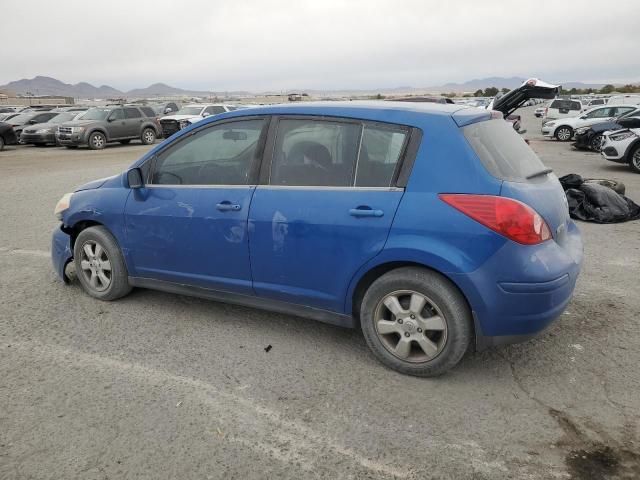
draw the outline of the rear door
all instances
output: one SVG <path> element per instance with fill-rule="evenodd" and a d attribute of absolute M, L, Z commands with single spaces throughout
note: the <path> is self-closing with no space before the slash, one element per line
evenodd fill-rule
<path fill-rule="evenodd" d="M 392 125 L 312 117 L 283 117 L 273 120 L 261 175 L 261 184 L 256 188 L 249 216 L 249 239 L 254 290 L 258 296 L 339 312 L 344 309 L 344 294 L 355 272 L 383 248 L 404 189 L 393 186 L 409 135 L 409 128 Z"/>
<path fill-rule="evenodd" d="M 143 116 L 138 108 L 134 107 L 124 107 L 125 121 L 125 137 L 139 137 L 141 133 L 141 128 L 144 120 Z"/>

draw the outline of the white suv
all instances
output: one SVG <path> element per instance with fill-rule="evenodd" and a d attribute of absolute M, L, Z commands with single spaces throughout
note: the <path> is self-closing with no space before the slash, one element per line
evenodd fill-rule
<path fill-rule="evenodd" d="M 618 163 L 627 163 L 635 172 L 640 173 L 640 129 L 625 129 L 623 130 L 611 131 L 603 133 L 603 139 L 601 151 L 601 155 L 607 160 Z"/>
<path fill-rule="evenodd" d="M 554 137 L 558 140 L 563 141 L 569 141 L 573 136 L 576 129 L 605 122 L 636 109 L 637 107 L 621 105 L 608 105 L 604 106 L 598 106 L 590 109 L 584 112 L 579 116 L 562 118 L 543 123 L 542 128 L 542 134 L 546 137 Z"/>
<path fill-rule="evenodd" d="M 166 138 L 172 135 L 178 131 L 209 116 L 224 113 L 230 111 L 237 110 L 236 106 L 224 104 L 192 104 L 184 106 L 172 115 L 165 116 L 160 119 L 164 137 Z"/>

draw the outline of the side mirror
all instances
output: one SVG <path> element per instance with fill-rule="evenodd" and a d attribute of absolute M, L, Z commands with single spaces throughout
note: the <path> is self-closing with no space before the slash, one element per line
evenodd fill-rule
<path fill-rule="evenodd" d="M 138 168 L 133 168 L 127 171 L 127 181 L 129 188 L 134 189 L 138 189 L 143 187 L 144 185 L 142 177 L 142 171 Z"/>
<path fill-rule="evenodd" d="M 210 114 L 209 112 L 205 112 L 202 114 L 203 118 L 205 118 L 211 115 Z"/>
<path fill-rule="evenodd" d="M 115 119 L 115 118 L 110 116 L 110 117 L 107 118 L 107 122 L 109 122 L 109 123 L 114 121 Z"/>
<path fill-rule="evenodd" d="M 167 107 L 164 111 L 165 114 L 168 114 L 172 112 L 173 110 L 169 107 Z"/>

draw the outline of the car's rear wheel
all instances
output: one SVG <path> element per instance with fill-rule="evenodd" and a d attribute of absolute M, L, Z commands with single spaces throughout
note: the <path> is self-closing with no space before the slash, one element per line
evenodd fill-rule
<path fill-rule="evenodd" d="M 419 376 L 434 376 L 444 373 L 458 363 L 468 348 L 472 337 L 472 319 L 467 303 L 457 288 L 447 279 L 438 273 L 418 267 L 406 267 L 390 271 L 374 281 L 365 294 L 362 303 L 360 313 L 361 327 L 367 343 L 376 357 L 385 365 L 402 373 Z"/>
<path fill-rule="evenodd" d="M 129 139 L 125 139 L 127 140 L 122 140 L 118 143 L 120 143 L 124 145 L 129 144 L 131 140 Z"/>
<path fill-rule="evenodd" d="M 636 173 L 640 173 L 640 145 L 637 145 L 630 155 L 629 165 Z"/>
<path fill-rule="evenodd" d="M 131 288 L 128 282 L 128 275 L 123 256 L 114 237 L 103 226 L 95 226 L 83 230 L 76 239 L 74 247 L 74 260 L 77 276 L 83 288 L 90 296 L 107 301 L 114 300 L 128 294 Z"/>
<path fill-rule="evenodd" d="M 89 137 L 88 144 L 89 148 L 94 150 L 103 149 L 106 144 L 106 139 L 105 135 L 100 132 L 93 132 Z"/>
<path fill-rule="evenodd" d="M 603 140 L 603 135 L 601 134 L 596 134 L 591 138 L 589 146 L 590 146 L 590 149 L 596 152 L 600 152 Z"/>
<path fill-rule="evenodd" d="M 154 130 L 150 128 L 145 128 L 142 133 L 141 136 L 141 140 L 144 145 L 150 145 L 154 143 L 156 139 L 156 134 Z"/>
<path fill-rule="evenodd" d="M 566 126 L 562 126 L 557 128 L 555 132 L 555 136 L 557 140 L 565 142 L 570 140 L 573 134 L 573 130 L 570 127 Z"/>

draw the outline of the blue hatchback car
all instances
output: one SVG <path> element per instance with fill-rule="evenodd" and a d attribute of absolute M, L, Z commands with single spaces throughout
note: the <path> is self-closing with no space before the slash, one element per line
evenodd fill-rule
<path fill-rule="evenodd" d="M 437 375 L 455 366 L 472 344 L 477 348 L 525 340 L 543 329 L 559 316 L 571 298 L 583 257 L 581 235 L 569 217 L 565 195 L 556 177 L 498 113 L 455 105 L 378 102 L 332 102 L 262 107 L 235 111 L 201 121 L 167 139 L 121 174 L 84 185 L 61 199 L 55 211 L 62 223 L 52 238 L 52 261 L 59 276 L 68 281 L 66 268 L 72 261 L 84 291 L 100 300 L 115 300 L 136 286 L 202 297 L 311 318 L 347 327 L 360 326 L 374 355 L 384 364 L 403 373 L 424 376 Z"/>

